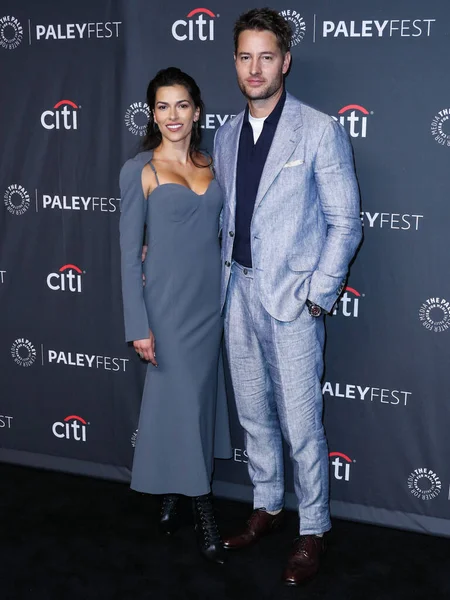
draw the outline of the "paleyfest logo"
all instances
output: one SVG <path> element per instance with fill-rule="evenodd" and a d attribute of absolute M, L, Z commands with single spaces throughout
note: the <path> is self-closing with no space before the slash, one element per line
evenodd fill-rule
<path fill-rule="evenodd" d="M 305 21 L 299 12 L 295 10 L 291 9 L 285 9 L 281 10 L 279 14 L 288 22 L 291 27 L 292 32 L 291 45 L 292 47 L 300 43 L 304 39 L 306 32 L 306 25 Z"/>
<path fill-rule="evenodd" d="M 214 13 L 210 10 L 206 8 L 195 8 L 188 13 L 186 17 L 187 20 L 181 19 L 174 22 L 172 26 L 172 36 L 178 41 L 194 40 L 207 41 L 214 41 L 214 19 L 220 16 L 220 15 Z"/>
<path fill-rule="evenodd" d="M 85 195 L 45 194 L 35 188 L 35 211 L 38 212 L 42 209 L 47 210 L 64 210 L 90 212 L 113 213 L 118 211 L 120 204 L 120 198 L 112 198 L 108 196 Z M 27 212 L 31 205 L 31 198 L 29 193 L 25 187 L 17 183 L 8 186 L 3 195 L 3 201 L 6 208 L 11 215 L 22 215 Z"/>
<path fill-rule="evenodd" d="M 431 124 L 431 133 L 435 141 L 439 144 L 443 146 L 450 147 L 450 108 L 445 108 L 438 112 L 434 117 Z"/>
<path fill-rule="evenodd" d="M 427 38 L 431 36 L 432 23 L 436 23 L 436 19 L 386 19 L 382 20 L 354 20 L 346 21 L 342 20 L 338 21 L 324 20 L 322 26 L 322 36 L 325 38 L 329 37 L 362 38 L 415 38 L 423 36 Z"/>
<path fill-rule="evenodd" d="M 106 22 L 91 22 L 79 23 L 57 24 L 36 24 L 35 35 L 37 41 L 46 40 L 74 40 L 119 38 L 121 21 L 110 21 Z"/>
<path fill-rule="evenodd" d="M 5 49 L 12 50 L 18 47 L 22 41 L 23 37 L 23 28 L 20 22 L 13 16 L 4 16 L 0 18 L 0 46 Z"/>
<path fill-rule="evenodd" d="M 445 298 L 434 297 L 426 300 L 419 309 L 419 318 L 425 328 L 430 331 L 437 332 L 443 332 L 449 329 L 450 325 L 450 304 Z"/>

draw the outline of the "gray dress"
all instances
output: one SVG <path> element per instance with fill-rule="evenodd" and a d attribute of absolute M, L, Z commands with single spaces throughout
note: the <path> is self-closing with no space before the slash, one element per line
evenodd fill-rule
<path fill-rule="evenodd" d="M 141 178 L 143 167 L 151 161 L 152 152 L 143 152 L 123 165 L 120 177 L 121 198 L 120 236 L 122 264 L 122 284 L 126 341 L 147 338 L 149 327 L 154 333 L 158 368 L 148 364 L 142 402 L 132 474 L 131 487 L 138 491 L 157 494 L 178 493 L 193 496 L 209 493 L 214 457 L 231 458 L 231 448 L 221 352 L 222 320 L 220 313 L 220 281 L 221 261 L 218 235 L 222 196 L 218 183 L 213 179 L 204 195 L 199 195 L 182 185 L 170 183 L 158 185 L 147 199 L 143 196 Z M 144 222 L 147 226 L 148 253 L 143 267 L 141 261 Z M 145 275 L 145 288 L 142 284 L 142 271 Z"/>

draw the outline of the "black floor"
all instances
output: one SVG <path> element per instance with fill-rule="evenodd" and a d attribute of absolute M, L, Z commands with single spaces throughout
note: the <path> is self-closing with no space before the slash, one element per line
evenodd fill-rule
<path fill-rule="evenodd" d="M 208 564 L 198 557 L 187 502 L 184 528 L 170 541 L 159 537 L 155 525 L 157 499 L 131 492 L 126 485 L 0 464 L 0 600 L 141 600 L 267 600 L 303 599 L 352 600 L 423 600 L 450 599 L 450 540 L 335 520 L 327 554 L 318 578 L 301 589 L 285 588 L 279 580 L 290 544 L 296 532 L 296 517 L 290 513 L 285 530 L 271 538 L 267 538 L 258 546 L 230 556 L 228 564 L 223 567 Z M 250 506 L 231 501 L 217 500 L 218 517 L 223 530 L 229 530 L 238 521 L 248 516 Z"/>

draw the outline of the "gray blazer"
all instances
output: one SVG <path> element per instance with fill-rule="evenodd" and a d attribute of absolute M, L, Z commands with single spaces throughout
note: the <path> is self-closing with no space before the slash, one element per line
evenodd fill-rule
<path fill-rule="evenodd" d="M 344 287 L 349 264 L 360 242 L 362 233 L 358 190 L 350 141 L 343 127 L 330 117 L 302 103 L 288 93 L 286 100 L 260 181 L 251 223 L 251 248 L 255 283 L 261 302 L 270 315 L 280 321 L 292 321 L 299 316 L 308 298 L 330 312 Z M 244 111 L 218 129 L 215 141 L 214 162 L 217 179 L 224 194 L 222 249 L 223 268 L 221 298 L 223 308 L 230 275 L 235 223 L 236 191 L 236 167 L 240 135 Z"/>

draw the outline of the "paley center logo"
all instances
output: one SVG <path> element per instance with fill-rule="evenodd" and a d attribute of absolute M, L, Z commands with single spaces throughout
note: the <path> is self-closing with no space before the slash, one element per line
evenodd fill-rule
<path fill-rule="evenodd" d="M 215 18 L 218 18 L 220 15 L 214 13 L 210 10 L 206 8 L 195 8 L 188 13 L 185 19 L 181 19 L 174 22 L 171 29 L 172 35 L 177 41 L 195 40 L 206 41 L 214 41 L 214 28 Z"/>
<path fill-rule="evenodd" d="M 440 478 L 434 471 L 427 468 L 416 468 L 409 476 L 407 481 L 408 487 L 412 495 L 421 500 L 432 500 L 438 496 L 442 489 L 442 484 Z"/>
<path fill-rule="evenodd" d="M 82 276 L 84 273 L 79 267 L 73 264 L 66 264 L 61 267 L 58 272 L 50 273 L 47 277 L 46 281 L 49 288 L 54 291 L 64 291 L 80 293 L 82 292 Z"/>
<path fill-rule="evenodd" d="M 138 434 L 138 429 L 136 429 L 133 433 L 130 440 L 132 447 L 135 448 L 136 446 Z"/>
<path fill-rule="evenodd" d="M 366 297 L 365 296 L 352 287 L 346 286 L 344 293 L 335 307 L 333 311 L 333 315 L 341 314 L 345 317 L 351 317 L 358 318 L 359 314 L 359 304 L 360 298 Z"/>
<path fill-rule="evenodd" d="M 66 417 L 63 421 L 53 423 L 52 430 L 53 435 L 58 438 L 63 439 L 85 442 L 87 441 L 87 426 L 90 425 L 86 420 L 79 416 L 75 415 L 71 415 Z"/>
<path fill-rule="evenodd" d="M 341 108 L 338 112 L 338 116 L 333 116 L 333 118 L 345 127 L 351 137 L 355 138 L 359 137 L 366 138 L 367 134 L 367 124 L 368 116 L 374 114 L 362 106 L 357 104 L 350 104 Z"/>
<path fill-rule="evenodd" d="M 450 147 L 450 108 L 444 108 L 435 115 L 432 121 L 431 126 L 431 133 L 435 141 L 439 144 L 443 146 Z"/>
<path fill-rule="evenodd" d="M 150 117 L 150 109 L 147 103 L 138 101 L 131 104 L 127 109 L 124 116 L 124 122 L 129 131 L 134 135 L 145 136 L 148 121 Z"/>
<path fill-rule="evenodd" d="M 11 355 L 15 363 L 20 366 L 24 367 L 28 367 L 32 365 L 35 361 L 37 356 L 36 350 L 34 346 L 31 341 L 25 338 L 17 338 L 13 343 L 11 349 Z"/>
<path fill-rule="evenodd" d="M 357 384 L 343 384 L 338 382 L 334 383 L 328 381 L 324 383 L 322 390 L 324 397 L 327 395 L 332 398 L 341 398 L 351 400 L 357 400 L 373 404 L 397 405 L 406 407 L 412 395 L 411 391 L 402 391 L 398 389 L 391 389 L 380 387 L 364 386 Z"/>
<path fill-rule="evenodd" d="M 14 215 L 22 215 L 29 209 L 31 202 L 30 196 L 27 190 L 19 184 L 14 183 L 8 186 L 6 189 L 3 197 L 5 206 L 10 213 Z"/>
<path fill-rule="evenodd" d="M 432 23 L 436 23 L 436 19 L 386 19 L 384 20 L 341 20 L 337 21 L 325 20 L 322 23 L 322 38 L 332 37 L 336 38 L 340 37 L 351 38 L 404 38 L 431 37 Z"/>
<path fill-rule="evenodd" d="M 44 111 L 41 116 L 41 124 L 44 128 L 49 130 L 54 129 L 59 129 L 74 130 L 78 129 L 78 110 L 81 109 L 81 105 L 78 105 L 70 100 L 61 100 L 54 105 L 53 109 Z"/>
<path fill-rule="evenodd" d="M 23 28 L 18 19 L 13 16 L 8 15 L 0 18 L 0 47 L 9 50 L 13 50 L 19 46 L 23 39 Z"/>
<path fill-rule="evenodd" d="M 356 462 L 349 457 L 345 454 L 340 452 L 330 452 L 329 454 L 330 462 L 333 468 L 332 471 L 333 477 L 337 480 L 343 480 L 347 482 L 350 481 L 350 473 L 351 465 Z"/>
<path fill-rule="evenodd" d="M 291 43 L 291 47 L 296 45 L 300 43 L 304 38 L 306 33 L 306 24 L 304 19 L 299 12 L 293 9 L 283 9 L 279 13 L 289 24 L 291 28 L 292 34 Z"/>
<path fill-rule="evenodd" d="M 421 306 L 419 310 L 419 318 L 422 324 L 427 330 L 435 332 L 443 332 L 449 329 L 450 325 L 450 303 L 445 298 L 433 297 L 426 300 Z"/>

